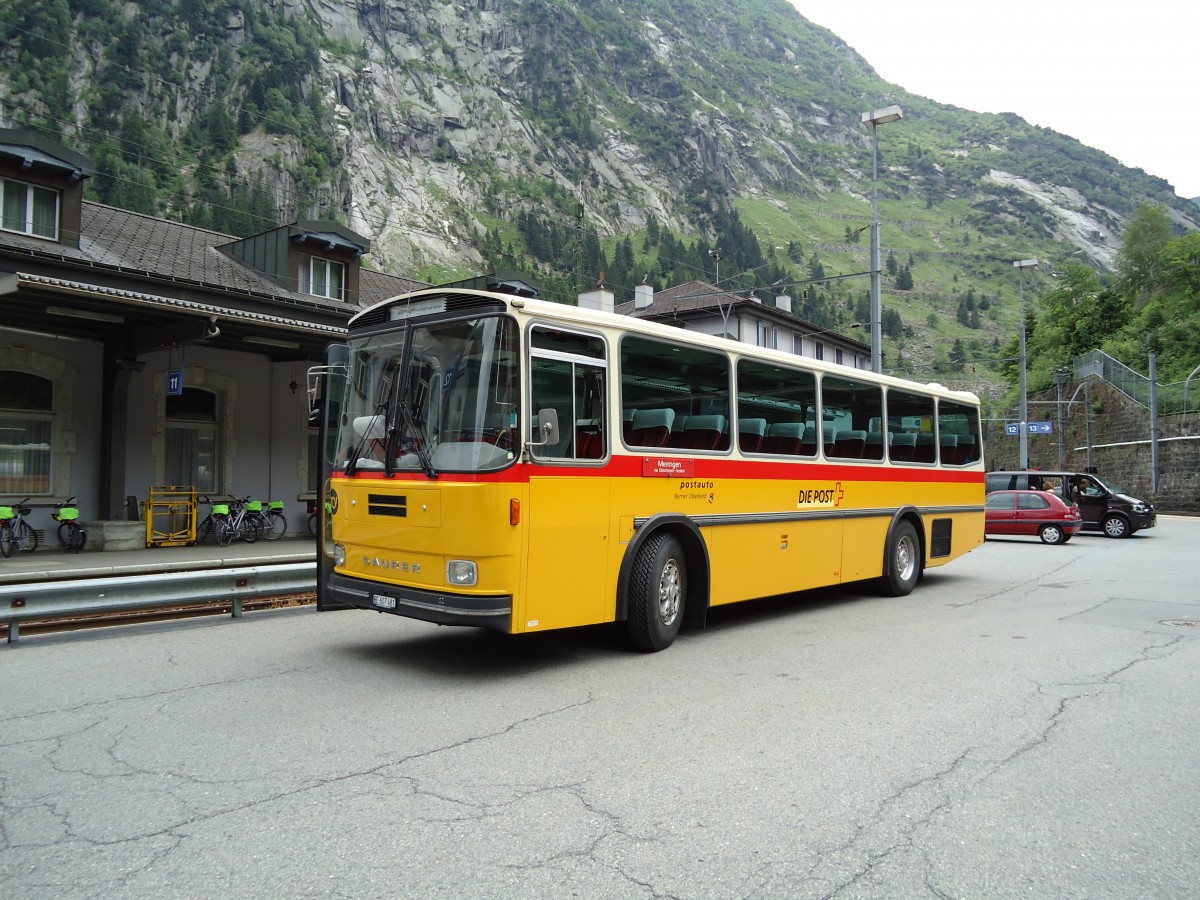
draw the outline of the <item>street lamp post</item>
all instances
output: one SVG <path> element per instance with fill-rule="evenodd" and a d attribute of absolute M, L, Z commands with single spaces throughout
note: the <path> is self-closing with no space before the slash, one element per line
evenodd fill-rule
<path fill-rule="evenodd" d="M 870 280 L 870 316 L 871 370 L 876 373 L 882 373 L 882 324 L 881 295 L 880 226 L 878 207 L 878 170 L 879 160 L 877 126 L 899 120 L 904 116 L 898 104 L 862 114 L 862 122 L 871 127 L 873 144 L 872 206 Z"/>
<path fill-rule="evenodd" d="M 1020 406 L 1019 410 L 1020 428 L 1019 438 L 1020 454 L 1019 467 L 1022 471 L 1028 468 L 1028 416 L 1026 326 L 1025 305 L 1023 285 L 1023 273 L 1025 269 L 1038 267 L 1038 259 L 1015 260 L 1013 264 L 1019 271 L 1020 298 L 1019 361 L 1019 376 Z"/>

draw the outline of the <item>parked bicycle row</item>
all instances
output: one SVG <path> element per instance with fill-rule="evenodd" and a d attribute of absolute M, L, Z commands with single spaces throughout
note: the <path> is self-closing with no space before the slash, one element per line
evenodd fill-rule
<path fill-rule="evenodd" d="M 202 501 L 210 507 L 209 514 L 197 525 L 196 542 L 203 543 L 211 537 L 223 548 L 238 540 L 254 543 L 261 537 L 267 540 L 276 540 L 288 533 L 283 501 L 255 501 L 249 497 L 218 499 L 203 496 Z M 30 522 L 29 517 L 34 513 L 28 497 L 9 505 L 0 505 L 0 553 L 5 559 L 16 553 L 32 553 L 37 549 L 45 532 Z M 77 554 L 87 543 L 87 532 L 80 522 L 75 496 L 56 504 L 50 514 L 55 524 L 59 546 Z M 309 500 L 307 504 L 307 531 L 313 537 L 317 532 L 317 510 L 315 501 Z"/>
<path fill-rule="evenodd" d="M 226 546 L 238 540 L 254 543 L 261 537 L 267 540 L 275 540 L 287 534 L 287 521 L 283 513 L 284 505 L 282 501 L 265 502 L 253 500 L 249 497 L 216 499 L 205 496 L 200 501 L 210 507 L 209 513 L 197 526 L 197 543 L 203 543 L 212 536 L 220 546 Z M 307 500 L 307 529 L 310 536 L 317 536 L 317 515 L 316 500 Z"/>
<path fill-rule="evenodd" d="M 34 509 L 29 505 L 32 498 L 28 497 L 11 505 L 0 505 L 0 555 L 8 559 L 13 553 L 31 553 L 37 549 L 41 532 L 31 524 L 28 518 Z M 77 554 L 86 545 L 87 533 L 79 521 L 79 510 L 74 504 L 77 498 L 71 497 L 56 504 L 50 514 L 57 525 L 56 533 L 60 546 Z"/>

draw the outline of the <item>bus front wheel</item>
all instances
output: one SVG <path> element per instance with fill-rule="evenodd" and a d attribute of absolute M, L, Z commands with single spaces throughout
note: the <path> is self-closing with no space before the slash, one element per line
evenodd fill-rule
<path fill-rule="evenodd" d="M 681 625 L 686 594 L 686 568 L 682 549 L 677 539 L 668 533 L 660 533 L 650 538 L 638 552 L 634 562 L 629 585 L 627 624 L 631 641 L 636 648 L 643 651 L 659 651 L 671 645 Z"/>
<path fill-rule="evenodd" d="M 921 546 L 916 530 L 910 521 L 900 521 L 895 524 L 888 537 L 884 562 L 884 574 L 880 582 L 881 590 L 888 596 L 906 596 L 913 590 L 919 578 L 921 565 Z"/>

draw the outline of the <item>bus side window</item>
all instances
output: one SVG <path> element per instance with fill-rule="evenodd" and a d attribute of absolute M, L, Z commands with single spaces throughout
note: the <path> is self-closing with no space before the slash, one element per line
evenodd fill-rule
<path fill-rule="evenodd" d="M 940 436 L 942 464 L 959 466 L 974 463 L 980 459 L 979 422 L 977 411 L 973 407 L 947 400 L 939 400 L 938 405 L 938 431 Z"/>
<path fill-rule="evenodd" d="M 558 416 L 560 439 L 555 444 L 529 448 L 534 457 L 540 459 L 602 459 L 608 452 L 606 398 L 607 384 L 606 347 L 601 337 L 537 324 L 531 331 L 531 383 L 530 412 L 534 443 L 538 440 L 534 418 L 539 409 L 553 408 Z"/>
<path fill-rule="evenodd" d="M 674 448 L 691 451 L 726 451 L 730 444 L 730 361 L 726 353 L 709 349 L 672 344 L 628 333 L 622 338 L 620 400 L 623 410 L 634 410 L 634 418 L 624 436 L 627 446 Z"/>
<path fill-rule="evenodd" d="M 889 457 L 892 461 L 903 463 L 923 461 L 931 462 L 935 459 L 936 447 L 932 444 L 935 424 L 935 407 L 934 398 L 890 387 L 886 394 L 886 426 L 888 435 Z"/>
<path fill-rule="evenodd" d="M 880 386 L 856 379 L 827 375 L 822 378 L 822 411 L 825 452 L 827 456 L 845 459 L 862 459 L 867 449 L 867 439 L 872 423 L 878 423 L 882 416 L 882 391 Z"/>
<path fill-rule="evenodd" d="M 816 400 L 815 378 L 812 373 L 775 364 L 743 358 L 737 364 L 737 398 L 739 446 L 743 453 L 761 453 L 798 456 L 815 454 L 815 446 L 807 446 L 805 440 L 815 439 L 816 427 L 806 428 L 805 422 L 815 408 Z"/>

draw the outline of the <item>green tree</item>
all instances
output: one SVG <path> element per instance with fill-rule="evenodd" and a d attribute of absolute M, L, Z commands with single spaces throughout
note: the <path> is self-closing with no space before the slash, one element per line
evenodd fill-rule
<path fill-rule="evenodd" d="M 1172 234 L 1172 226 L 1165 209 L 1158 204 L 1144 203 L 1139 206 L 1122 235 L 1122 246 L 1117 257 L 1117 274 L 1120 287 L 1135 296 L 1153 287 L 1160 276 L 1159 265 L 1163 251 Z"/>

